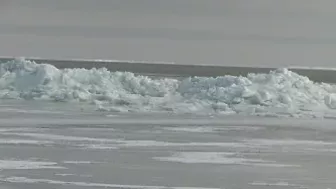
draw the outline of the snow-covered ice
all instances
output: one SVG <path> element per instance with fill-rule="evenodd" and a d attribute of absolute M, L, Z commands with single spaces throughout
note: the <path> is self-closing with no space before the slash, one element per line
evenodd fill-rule
<path fill-rule="evenodd" d="M 159 112 L 217 114 L 240 114 L 290 116 L 305 116 L 322 117 L 326 115 L 333 114 L 336 107 L 336 86 L 323 83 L 316 83 L 303 76 L 297 74 L 286 69 L 278 69 L 266 74 L 251 73 L 247 77 L 225 76 L 212 78 L 196 77 L 180 79 L 166 78 L 152 78 L 145 76 L 138 76 L 133 73 L 121 72 L 111 72 L 105 69 L 58 69 L 51 65 L 45 64 L 38 64 L 22 59 L 18 59 L 0 64 L 0 99 L 10 99 L 33 100 L 60 102 L 70 102 L 74 104 L 86 104 L 86 107 L 100 111 L 125 112 Z"/>
<path fill-rule="evenodd" d="M 292 188 L 303 186 L 319 186 L 319 188 L 327 188 L 334 185 L 334 172 L 332 168 L 336 146 L 334 120 L 330 119 L 308 118 L 287 118 L 228 115 L 202 116 L 191 114 L 156 114 L 122 113 L 117 116 L 107 116 L 111 112 L 83 111 L 73 111 L 71 102 L 62 105 L 63 109 L 46 103 L 51 109 L 43 113 L 44 106 L 26 106 L 26 101 L 11 101 L 3 100 L 2 108 L 12 107 L 27 110 L 27 113 L 12 111 L 0 115 L 0 175 L 1 187 L 42 188 L 46 186 L 56 187 L 109 188 L 218 188 L 244 188 L 257 189 L 270 186 Z M 20 116 L 33 121 L 28 124 L 20 119 L 15 119 L 8 124 L 7 118 Z M 50 114 L 53 108 L 64 113 Z M 28 103 L 39 105 L 41 100 L 35 100 Z M 29 113 L 29 107 L 34 110 L 41 109 L 33 114 Z M 320 180 L 322 175 L 325 180 Z"/>

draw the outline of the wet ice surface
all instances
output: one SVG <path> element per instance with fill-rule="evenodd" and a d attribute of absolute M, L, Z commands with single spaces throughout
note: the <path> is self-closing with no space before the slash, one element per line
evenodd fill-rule
<path fill-rule="evenodd" d="M 0 126 L 0 188 L 20 189 L 25 188 L 138 188 L 154 189 L 173 188 L 187 189 L 194 188 L 258 189 L 263 188 L 331 188 L 336 184 L 334 180 L 335 171 L 336 141 L 334 136 L 336 132 L 335 121 L 331 119 L 308 119 L 253 117 L 233 115 L 229 116 L 213 116 L 177 115 L 164 113 L 150 114 L 129 114 L 88 111 L 78 111 L 74 106 L 28 101 L 24 102 L 2 101 L 1 105 Z"/>

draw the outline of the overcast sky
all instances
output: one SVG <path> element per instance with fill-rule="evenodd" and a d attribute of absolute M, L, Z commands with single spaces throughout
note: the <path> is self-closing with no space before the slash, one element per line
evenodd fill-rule
<path fill-rule="evenodd" d="M 135 60 L 166 61 L 189 64 L 255 65 L 287 66 L 291 65 L 308 66 L 325 66 L 336 67 L 336 14 L 335 10 L 336 1 L 315 0 L 150 0 L 8 0 L 0 0 L 0 56 L 35 56 L 47 58 L 85 58 Z"/>

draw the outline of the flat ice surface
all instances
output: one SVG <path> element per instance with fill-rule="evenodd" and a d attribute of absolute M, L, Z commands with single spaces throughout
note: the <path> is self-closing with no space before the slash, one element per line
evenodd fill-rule
<path fill-rule="evenodd" d="M 98 188 L 149 189 L 200 189 L 221 188 L 232 189 L 297 188 L 322 189 L 333 188 L 336 183 L 334 177 L 336 173 L 334 168 L 336 151 L 335 119 L 277 118 L 233 115 L 217 116 L 177 115 L 165 113 L 126 113 L 116 113 L 89 111 L 78 111 L 71 104 L 53 105 L 36 101 L 15 101 L 1 100 L 0 129 L 0 137 L 4 141 L 0 143 L 0 189 L 33 189 L 46 188 L 93 189 Z"/>
<path fill-rule="evenodd" d="M 336 15 L 334 9 L 336 2 L 331 0 L 252 0 L 140 0 L 46 0 L 0 0 L 0 7 L 0 56 L 27 56 L 54 58 L 79 58 L 162 61 L 191 64 L 250 65 L 285 66 L 293 65 L 298 66 L 335 67 L 336 29 L 334 22 Z"/>

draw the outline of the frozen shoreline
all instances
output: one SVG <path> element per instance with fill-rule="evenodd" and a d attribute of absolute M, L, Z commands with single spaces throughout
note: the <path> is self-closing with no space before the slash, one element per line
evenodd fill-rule
<path fill-rule="evenodd" d="M 268 73 L 249 73 L 245 76 L 226 75 L 217 77 L 187 77 L 179 79 L 175 78 L 165 78 L 163 74 L 155 76 L 164 78 L 152 78 L 145 76 L 136 69 L 139 65 L 135 63 L 128 67 L 139 73 L 127 72 L 120 72 L 121 67 L 132 63 L 125 63 L 78 61 L 67 62 L 56 60 L 53 64 L 38 58 L 39 62 L 22 59 L 17 59 L 0 64 L 0 99 L 35 100 L 59 102 L 76 102 L 81 104 L 94 105 L 96 110 L 114 112 L 156 112 L 218 114 L 236 114 L 272 116 L 292 116 L 297 117 L 306 116 L 321 117 L 335 115 L 336 103 L 336 85 L 321 83 L 317 83 L 304 76 L 298 74 L 287 69 L 280 69 L 272 70 Z M 169 71 L 187 71 L 195 75 L 195 69 L 201 73 L 207 73 L 198 66 L 190 67 L 194 69 L 183 69 L 179 66 L 160 64 L 141 64 L 160 72 Z M 113 64 L 116 69 L 116 63 L 122 66 L 117 68 L 118 72 L 105 68 Z M 204 68 L 220 71 L 219 67 L 204 66 Z M 85 66 L 93 69 L 84 69 Z M 226 67 L 221 67 L 224 72 Z M 97 69 L 103 65 L 104 68 Z M 63 67 L 68 69 L 58 69 Z"/>

